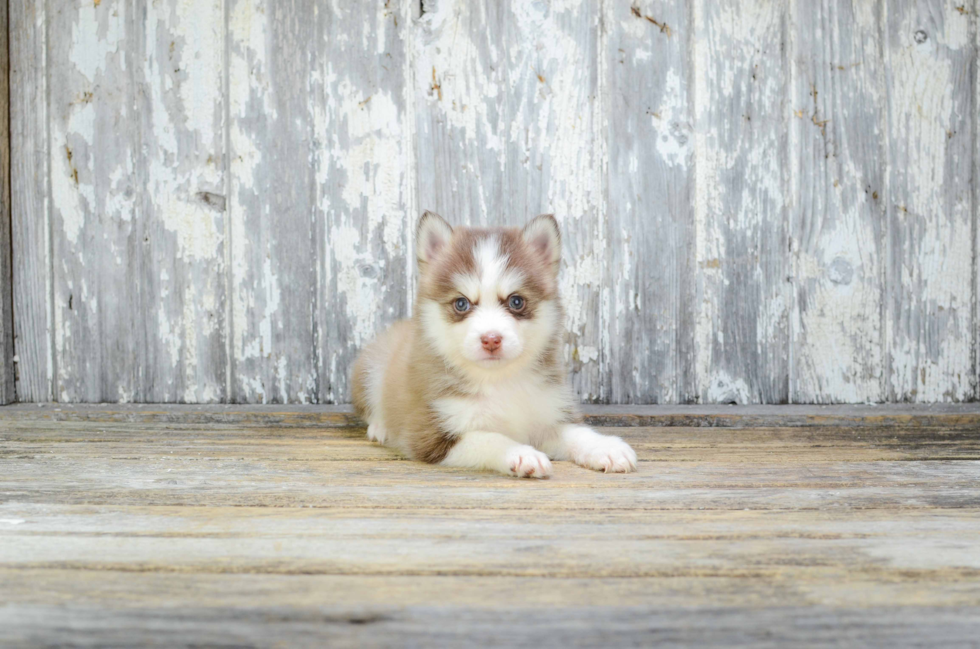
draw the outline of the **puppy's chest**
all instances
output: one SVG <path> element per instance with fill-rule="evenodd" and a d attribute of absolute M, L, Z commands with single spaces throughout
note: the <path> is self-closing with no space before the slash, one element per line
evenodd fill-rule
<path fill-rule="evenodd" d="M 534 377 L 516 379 L 485 387 L 478 394 L 456 397 L 447 397 L 433 401 L 433 406 L 445 426 L 452 432 L 487 431 L 505 434 L 519 442 L 528 443 L 550 434 L 568 410 L 568 398 L 563 387 L 547 383 Z"/>

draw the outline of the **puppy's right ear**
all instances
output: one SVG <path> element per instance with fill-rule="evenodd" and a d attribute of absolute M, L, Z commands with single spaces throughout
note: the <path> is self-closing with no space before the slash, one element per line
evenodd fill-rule
<path fill-rule="evenodd" d="M 446 250 L 453 232 L 451 227 L 441 216 L 429 211 L 425 211 L 422 216 L 417 227 L 416 236 L 416 251 L 419 264 L 424 265 L 430 263 Z"/>

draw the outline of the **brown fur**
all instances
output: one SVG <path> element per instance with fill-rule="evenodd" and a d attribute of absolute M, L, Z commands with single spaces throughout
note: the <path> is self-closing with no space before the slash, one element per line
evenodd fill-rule
<path fill-rule="evenodd" d="M 370 419 L 370 401 L 367 395 L 367 363 L 378 360 L 377 356 L 389 351 L 383 386 L 384 420 L 392 444 L 414 459 L 431 463 L 441 462 L 455 443 L 457 438 L 440 430 L 439 423 L 428 404 L 441 397 L 458 395 L 459 380 L 428 346 L 420 332 L 415 331 L 422 325 L 415 319 L 398 321 L 364 351 L 355 364 L 353 397 L 356 413 L 365 420 Z"/>

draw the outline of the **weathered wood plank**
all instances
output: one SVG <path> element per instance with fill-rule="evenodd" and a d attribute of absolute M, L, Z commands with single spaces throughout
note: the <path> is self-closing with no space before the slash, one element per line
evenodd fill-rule
<path fill-rule="evenodd" d="M 139 15 L 138 99 L 140 148 L 139 171 L 144 189 L 138 208 L 142 231 L 142 266 L 130 268 L 142 292 L 142 325 L 146 331 L 146 350 L 142 350 L 141 401 L 215 403 L 226 399 L 225 244 L 226 177 L 225 128 L 225 20 L 223 0 L 190 3 L 168 0 L 147 3 Z"/>
<path fill-rule="evenodd" d="M 17 360 L 16 393 L 20 401 L 52 401 L 56 395 L 53 390 L 54 364 L 52 340 L 53 327 L 49 205 L 50 199 L 48 181 L 47 26 L 46 3 L 39 0 L 25 0 L 10 4 L 9 26 L 10 48 L 10 81 L 14 91 L 10 96 L 12 241 L 15 252 L 13 283 L 15 350 Z"/>
<path fill-rule="evenodd" d="M 585 419 L 590 425 L 604 427 L 663 426 L 756 428 L 828 426 L 859 428 L 876 427 L 905 428 L 942 427 L 959 430 L 980 430 L 980 403 L 954 404 L 898 404 L 881 407 L 861 405 L 812 406 L 798 405 L 766 406 L 584 406 Z M 0 422 L 49 421 L 108 423 L 214 425 L 228 424 L 246 427 L 363 427 L 364 423 L 355 416 L 350 406 L 255 405 L 217 406 L 200 405 L 86 404 L 23 404 L 0 408 Z"/>
<path fill-rule="evenodd" d="M 835 608 L 824 605 L 792 607 L 756 608 L 746 605 L 720 609 L 654 607 L 644 604 L 631 608 L 597 606 L 570 609 L 532 608 L 389 607 L 315 606 L 299 609 L 269 606 L 268 600 L 258 598 L 247 608 L 197 607 L 138 607 L 122 605 L 107 609 L 73 603 L 60 607 L 45 605 L 12 605 L 0 611 L 0 620 L 14 642 L 25 644 L 77 645 L 82 638 L 93 646 L 144 644 L 175 646 L 222 645 L 272 647 L 281 645 L 285 637 L 292 646 L 351 648 L 405 646 L 452 647 L 632 646 L 821 647 L 849 644 L 860 646 L 919 647 L 925 646 L 970 647 L 980 629 L 973 607 L 888 606 Z M 307 589 L 310 579 L 302 579 L 300 587 Z"/>
<path fill-rule="evenodd" d="M 279 539 L 342 541 L 364 538 L 384 544 L 399 538 L 429 542 L 455 537 L 475 546 L 496 539 L 542 539 L 564 535 L 577 542 L 591 538 L 605 544 L 621 538 L 625 541 L 686 541 L 748 543 L 761 540 L 809 546 L 815 541 L 900 545 L 899 540 L 920 536 L 924 541 L 947 534 L 960 540 L 974 534 L 980 523 L 980 510 L 896 510 L 787 511 L 775 514 L 754 510 L 675 510 L 656 516 L 635 509 L 613 510 L 573 517 L 554 511 L 499 512 L 488 509 L 445 510 L 437 507 L 407 512 L 395 507 L 358 510 L 343 508 L 303 508 L 147 506 L 39 504 L 8 502 L 0 506 L 4 522 L 0 534 L 6 541 L 74 534 L 90 539 L 106 536 L 149 539 L 176 538 L 192 542 L 210 538 Z M 832 563 L 820 564 L 831 572 L 859 564 L 871 579 L 891 571 L 960 568 L 966 573 L 976 569 L 979 557 L 964 556 L 956 543 L 931 558 L 904 556 L 889 564 L 872 560 L 873 554 L 840 553 Z M 732 562 L 743 550 L 733 546 L 714 557 L 714 568 L 733 570 Z M 676 565 L 690 574 L 708 566 L 693 558 Z M 774 571 L 783 563 L 771 556 L 756 567 Z M 669 569 L 668 556 L 641 559 Z M 602 567 L 583 562 L 582 571 L 598 570 Z M 800 562 L 787 567 L 819 567 Z M 600 516 L 609 527 L 594 525 Z M 461 528 L 475 532 L 471 536 L 458 533 Z M 980 592 L 980 582 L 972 586 Z"/>
<path fill-rule="evenodd" d="M 973 122 L 974 156 L 974 171 L 972 184 L 973 192 L 973 216 L 972 220 L 974 240 L 973 257 L 973 288 L 974 318 L 972 326 L 975 336 L 973 349 L 974 353 L 974 401 L 980 401 L 980 182 L 976 182 L 980 177 L 980 110 L 974 110 L 976 120 Z M 974 107 L 980 107 L 980 19 L 975 14 L 973 18 L 974 44 L 977 54 L 978 60 L 974 67 Z"/>
<path fill-rule="evenodd" d="M 607 3 L 603 22 L 605 34 L 604 74 L 608 77 L 603 117 L 608 141 L 608 197 L 607 204 L 609 273 L 604 288 L 608 295 L 608 399 L 613 403 L 689 403 L 698 399 L 694 373 L 695 300 L 693 170 L 693 122 L 690 48 L 694 37 L 688 4 L 655 0 L 638 3 Z"/>
<path fill-rule="evenodd" d="M 419 207 L 439 212 L 452 223 L 476 225 L 520 225 L 539 213 L 553 212 L 563 228 L 563 265 L 560 283 L 566 309 L 565 325 L 568 335 L 565 356 L 572 369 L 572 382 L 584 401 L 606 400 L 600 367 L 605 361 L 605 322 L 602 306 L 607 240 L 603 209 L 603 161 L 598 72 L 598 7 L 596 3 L 544 3 L 441 0 L 426 3 L 415 36 L 418 42 L 414 77 L 417 125 Z"/>
<path fill-rule="evenodd" d="M 64 429 L 62 423 L 3 433 L 4 466 L 0 487 L 10 503 L 29 504 L 309 507 L 347 508 L 470 509 L 557 511 L 668 510 L 820 510 L 839 507 L 886 510 L 977 508 L 980 502 L 974 486 L 980 477 L 980 464 L 945 460 L 977 458 L 976 440 L 969 433 L 910 429 L 904 432 L 819 429 L 790 430 L 622 429 L 642 460 L 635 475 L 604 475 L 559 461 L 553 479 L 531 484 L 502 476 L 407 462 L 393 452 L 377 448 L 354 430 L 212 430 L 195 428 L 110 426 Z"/>
<path fill-rule="evenodd" d="M 10 164 L 11 160 L 10 139 L 10 45 L 8 37 L 9 11 L 8 2 L 0 2 L 0 70 L 0 405 L 13 402 L 15 398 L 14 337 L 12 258 Z"/>
<path fill-rule="evenodd" d="M 388 324 L 408 314 L 411 299 L 414 257 L 410 252 L 418 210 L 414 202 L 415 183 L 413 142 L 414 120 L 410 107 L 411 74 L 410 59 L 411 2 L 398 0 L 381 3 L 335 3 L 316 7 L 316 63 L 313 82 L 315 126 L 314 138 L 317 197 L 318 301 L 316 336 L 312 352 L 318 359 L 318 385 L 313 398 L 322 403 L 346 403 L 350 401 L 350 372 L 358 351 Z"/>
<path fill-rule="evenodd" d="M 971 177 L 973 165 L 975 103 L 971 90 L 976 51 L 971 34 L 971 12 L 952 0 L 884 2 L 885 57 L 890 159 L 887 198 L 887 244 L 885 336 L 888 346 L 888 399 L 898 401 L 960 401 L 975 397 L 971 347 L 973 271 L 973 221 L 977 218 L 972 199 Z"/>
<path fill-rule="evenodd" d="M 792 4 L 789 34 L 792 71 L 790 139 L 794 158 L 791 162 L 791 252 L 794 256 L 793 286 L 796 291 L 792 321 L 791 401 L 802 403 L 853 402 L 879 402 L 884 396 L 881 318 L 885 193 L 883 161 L 887 160 L 887 141 L 884 135 L 886 108 L 882 81 L 880 3 L 847 0 L 797 1 Z"/>
<path fill-rule="evenodd" d="M 139 460 L 194 461 L 236 460 L 255 454 L 267 461 L 342 462 L 370 460 L 399 462 L 407 458 L 379 445 L 366 443 L 363 429 L 286 428 L 251 425 L 245 432 L 240 426 L 211 424 L 205 427 L 185 424 L 160 426 L 83 422 L 38 422 L 26 421 L 5 425 L 0 436 L 0 457 L 22 461 L 67 455 L 88 460 L 108 458 L 125 462 Z M 825 426 L 817 429 L 763 428 L 724 430 L 701 428 L 636 428 L 615 430 L 649 461 L 658 463 L 691 462 L 757 462 L 766 460 L 794 464 L 838 461 L 845 452 L 849 461 L 860 462 L 917 460 L 980 459 L 980 444 L 972 430 L 867 428 L 858 430 Z"/>
<path fill-rule="evenodd" d="M 61 401 L 144 401 L 143 375 L 147 337 L 143 316 L 143 285 L 134 279 L 145 262 L 144 224 L 142 220 L 143 187 L 139 167 L 141 136 L 136 81 L 142 68 L 139 53 L 142 26 L 135 2 L 107 0 L 100 3 L 67 4 L 47 15 L 47 29 L 60 37 L 48 41 L 49 149 L 55 361 L 55 397 Z"/>
<path fill-rule="evenodd" d="M 275 601 L 277 606 L 295 611 L 331 607 L 340 615 L 397 607 L 422 607 L 501 611 L 519 602 L 527 613 L 564 608 L 596 607 L 591 615 L 613 607 L 703 608 L 707 589 L 711 602 L 721 608 L 751 607 L 757 611 L 772 601 L 786 606 L 813 607 L 815 600 L 824 606 L 865 610 L 869 607 L 914 607 L 929 601 L 933 613 L 939 613 L 939 607 L 975 606 L 978 598 L 976 581 L 920 580 L 916 572 L 893 571 L 851 579 L 835 570 L 789 564 L 767 579 L 749 579 L 750 570 L 736 576 L 679 575 L 654 578 L 550 579 L 546 577 L 492 576 L 471 577 L 410 575 L 315 575 L 162 573 L 154 572 L 0 568 L 0 580 L 6 586 L 1 596 L 7 604 L 73 606 L 82 595 L 89 604 L 111 611 L 122 607 L 148 609 L 174 604 L 174 594 L 179 591 L 184 605 L 202 608 L 248 609 Z M 847 588 L 833 587 L 847 579 Z"/>
<path fill-rule="evenodd" d="M 231 288 L 231 379 L 230 402 L 310 403 L 317 395 L 317 369 L 314 334 L 318 300 L 315 195 L 314 142 L 327 135 L 314 133 L 313 75 L 315 67 L 316 22 L 313 2 L 284 3 L 261 0 L 228 0 L 229 77 L 228 86 L 231 190 L 228 199 Z"/>
<path fill-rule="evenodd" d="M 632 513 L 581 512 L 572 517 L 555 512 L 372 512 L 306 511 L 302 509 L 184 508 L 50 507 L 52 506 L 4 506 L 4 520 L 23 520 L 18 525 L 0 524 L 0 545 L 3 568 L 230 574 L 272 574 L 517 576 L 574 579 L 598 578 L 733 577 L 740 575 L 783 580 L 789 571 L 821 580 L 845 574 L 862 582 L 885 581 L 893 576 L 903 580 L 943 581 L 980 578 L 980 563 L 972 543 L 980 532 L 980 518 L 973 512 L 958 517 L 953 511 L 864 519 L 854 515 L 837 520 L 799 513 L 780 518 L 776 524 L 759 512 L 713 512 L 707 515 L 667 511 L 650 522 Z M 908 547 L 931 548 L 928 558 L 906 554 Z M 980 583 L 974 583 L 973 592 L 980 598 Z"/>
<path fill-rule="evenodd" d="M 757 0 L 697 1 L 694 5 L 695 136 L 697 305 L 696 338 L 696 371 L 700 401 L 707 403 L 786 403 L 788 399 L 790 289 L 786 280 L 790 270 L 787 254 L 787 85 L 789 78 L 785 45 L 787 4 Z"/>

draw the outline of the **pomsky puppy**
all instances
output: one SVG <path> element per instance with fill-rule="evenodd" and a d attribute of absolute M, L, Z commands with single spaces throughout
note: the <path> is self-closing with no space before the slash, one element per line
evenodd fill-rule
<path fill-rule="evenodd" d="M 546 478 L 552 474 L 551 460 L 570 460 L 586 468 L 611 472 L 635 471 L 637 454 L 620 438 L 600 434 L 584 425 L 566 377 L 560 354 L 563 314 L 556 285 L 561 252 L 559 226 L 552 215 L 541 215 L 520 228 L 477 229 L 451 226 L 438 215 L 426 211 L 418 224 L 416 243 L 420 280 L 414 318 L 396 323 L 362 352 L 353 369 L 353 398 L 357 414 L 368 422 L 368 438 L 397 448 L 416 460 L 456 467 L 487 469 L 518 477 Z"/>

